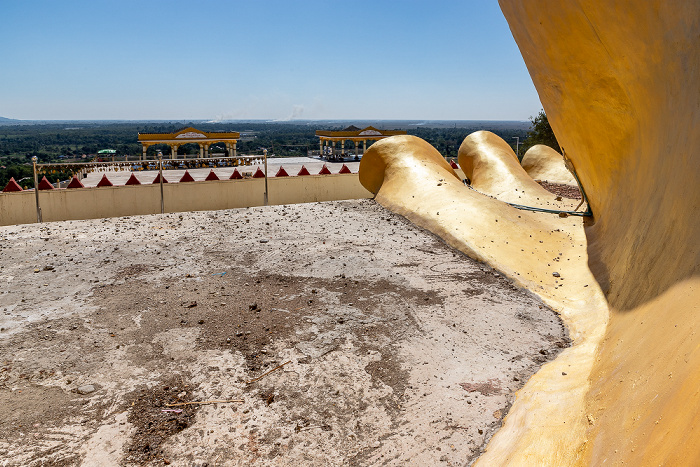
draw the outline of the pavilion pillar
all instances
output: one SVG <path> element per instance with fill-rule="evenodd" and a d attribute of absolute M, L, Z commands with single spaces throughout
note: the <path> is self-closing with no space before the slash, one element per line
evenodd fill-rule
<path fill-rule="evenodd" d="M 208 158 L 209 156 L 209 144 L 205 144 L 204 146 L 205 158 Z"/>
<path fill-rule="evenodd" d="M 344 156 L 345 154 L 345 140 L 341 140 L 341 156 Z"/>
<path fill-rule="evenodd" d="M 235 141 L 232 143 L 233 153 L 233 157 L 236 157 L 237 155 L 237 141 Z"/>
<path fill-rule="evenodd" d="M 320 146 L 320 157 L 323 157 L 323 155 L 324 141 L 322 137 L 319 142 Z"/>
<path fill-rule="evenodd" d="M 177 153 L 178 145 L 172 145 L 171 148 L 171 159 L 177 159 Z"/>
<path fill-rule="evenodd" d="M 358 140 L 354 140 L 355 148 L 355 154 L 356 158 L 359 157 L 359 142 Z"/>
<path fill-rule="evenodd" d="M 142 147 L 142 154 L 141 161 L 146 160 L 147 150 L 147 145 L 144 144 Z"/>
<path fill-rule="evenodd" d="M 199 151 L 199 158 L 203 158 L 204 156 L 204 149 L 203 144 L 199 143 L 200 150 Z"/>

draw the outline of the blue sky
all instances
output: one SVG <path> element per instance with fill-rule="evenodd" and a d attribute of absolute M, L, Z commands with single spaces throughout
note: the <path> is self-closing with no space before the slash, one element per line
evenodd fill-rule
<path fill-rule="evenodd" d="M 541 106 L 532 82 L 496 0 L 413 1 L 293 0 L 207 1 L 57 0 L 0 0 L 0 116 L 21 119 L 330 119 L 525 120 L 538 112 Z"/>

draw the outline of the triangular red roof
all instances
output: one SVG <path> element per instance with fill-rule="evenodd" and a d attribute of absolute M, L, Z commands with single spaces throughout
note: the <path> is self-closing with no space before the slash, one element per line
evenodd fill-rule
<path fill-rule="evenodd" d="M 193 182 L 195 181 L 191 175 L 188 170 L 186 170 L 183 176 L 180 180 L 180 182 Z"/>
<path fill-rule="evenodd" d="M 297 175 L 300 176 L 306 175 L 310 175 L 309 171 L 306 169 L 304 165 L 302 165 L 302 167 Z"/>
<path fill-rule="evenodd" d="M 339 172 L 339 174 L 350 174 L 352 173 L 350 169 L 349 168 L 346 164 L 343 164 Z"/>
<path fill-rule="evenodd" d="M 265 176 L 265 175 L 261 170 L 259 167 L 255 173 L 254 172 L 253 178 L 264 178 Z"/>
<path fill-rule="evenodd" d="M 281 166 L 280 167 L 280 168 L 276 174 L 275 176 L 278 177 L 285 177 L 289 176 L 289 175 L 285 169 Z"/>
<path fill-rule="evenodd" d="M 455 162 L 454 160 L 451 160 L 450 164 L 453 169 L 458 169 L 459 167 Z"/>
<path fill-rule="evenodd" d="M 44 176 L 40 182 L 39 185 L 38 189 L 41 190 L 53 190 L 54 186 L 47 180 L 45 176 Z"/>
<path fill-rule="evenodd" d="M 133 173 L 132 173 L 130 177 L 125 184 L 126 185 L 140 185 L 141 183 Z"/>
<path fill-rule="evenodd" d="M 215 174 L 213 170 L 212 169 L 205 179 L 205 181 L 211 181 L 220 180 L 220 178 Z"/>
<path fill-rule="evenodd" d="M 66 188 L 70 189 L 79 188 L 84 188 L 84 186 L 81 181 L 76 177 L 78 176 L 73 176 L 72 180 L 71 181 L 67 186 Z"/>
<path fill-rule="evenodd" d="M 234 169 L 234 170 L 229 179 L 233 180 L 236 179 L 242 179 L 242 175 L 239 173 L 237 169 Z"/>
<path fill-rule="evenodd" d="M 112 182 L 108 180 L 108 179 L 105 173 L 103 176 L 96 186 L 98 187 L 102 187 L 113 186 Z"/>
<path fill-rule="evenodd" d="M 3 192 L 14 192 L 23 191 L 21 187 L 15 180 L 12 176 L 11 178 L 6 186 L 4 187 Z"/>
<path fill-rule="evenodd" d="M 155 178 L 152 183 L 153 184 L 160 184 L 160 172 Z M 163 183 L 169 183 L 165 177 L 163 175 Z M 133 173 L 132 176 L 133 178 Z"/>
<path fill-rule="evenodd" d="M 325 163 L 319 173 L 320 174 L 332 174 L 326 165 Z"/>

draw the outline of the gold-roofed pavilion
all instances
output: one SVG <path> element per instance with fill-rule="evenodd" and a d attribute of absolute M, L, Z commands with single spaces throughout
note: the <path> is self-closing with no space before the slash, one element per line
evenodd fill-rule
<path fill-rule="evenodd" d="M 240 132 L 210 132 L 202 131 L 192 127 L 187 127 L 172 133 L 138 133 L 138 140 L 142 145 L 143 149 L 142 154 L 142 160 L 146 160 L 146 153 L 149 146 L 160 144 L 167 144 L 171 149 L 171 158 L 176 160 L 178 147 L 185 144 L 192 143 L 198 144 L 200 149 L 199 158 L 209 157 L 209 148 L 212 144 L 219 143 L 225 143 L 228 157 L 237 157 L 236 143 L 240 136 Z"/>
<path fill-rule="evenodd" d="M 319 137 L 319 143 L 320 155 L 329 159 L 343 158 L 345 155 L 345 141 L 353 141 L 355 150 L 355 158 L 359 160 L 359 142 L 362 142 L 362 154 L 367 150 L 367 141 L 375 141 L 392 136 L 408 134 L 403 130 L 380 130 L 372 126 L 361 129 L 352 125 L 343 130 L 337 131 L 317 130 L 315 135 Z M 340 142 L 342 146 L 339 153 L 336 149 L 336 142 Z"/>

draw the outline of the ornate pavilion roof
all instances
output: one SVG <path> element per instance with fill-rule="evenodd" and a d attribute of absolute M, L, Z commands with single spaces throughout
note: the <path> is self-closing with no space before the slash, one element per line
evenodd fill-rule
<path fill-rule="evenodd" d="M 192 127 L 186 127 L 172 133 L 138 133 L 138 142 L 163 141 L 178 141 L 182 140 L 187 141 L 227 140 L 236 140 L 240 138 L 240 132 L 210 132 L 202 131 Z"/>
<path fill-rule="evenodd" d="M 352 125 L 345 129 L 340 131 L 316 130 L 316 136 L 330 138 L 338 138 L 379 137 L 386 137 L 398 135 L 403 135 L 407 134 L 405 130 L 380 130 L 372 126 L 360 129 Z"/>

